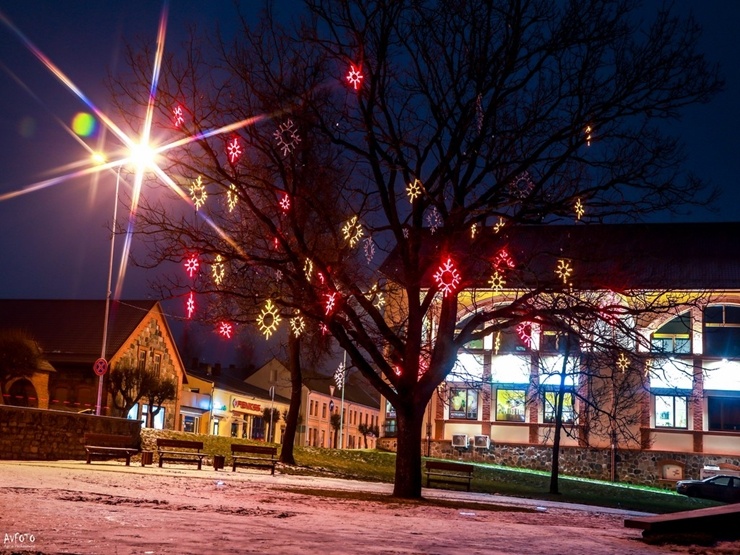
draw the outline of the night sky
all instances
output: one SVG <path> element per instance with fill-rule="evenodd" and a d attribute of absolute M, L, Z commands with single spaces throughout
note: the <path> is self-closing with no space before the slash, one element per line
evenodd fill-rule
<path fill-rule="evenodd" d="M 109 228 L 113 212 L 115 173 L 103 174 L 96 183 L 89 177 L 75 179 L 23 196 L 0 202 L 0 298 L 105 298 L 110 242 Z M 0 161 L 0 196 L 59 173 L 59 168 L 90 156 L 66 128 L 77 113 L 87 107 L 52 75 L 33 55 L 7 24 L 0 23 Z M 106 75 L 123 71 L 122 46 L 140 37 L 154 44 L 162 4 L 152 0 L 100 0 L 93 2 L 46 0 L 0 0 L 0 12 L 48 57 L 99 107 L 114 117 L 104 83 Z M 701 50 L 721 65 L 727 89 L 709 105 L 693 106 L 673 129 L 683 138 L 689 153 L 688 167 L 724 190 L 715 212 L 696 210 L 673 221 L 740 221 L 740 192 L 737 182 L 740 166 L 736 135 L 740 125 L 740 41 L 737 23 L 740 19 L 740 2 L 710 0 L 678 3 L 683 14 L 693 7 L 704 32 Z M 170 5 L 166 49 L 175 52 L 188 24 L 196 23 L 201 30 L 210 32 L 218 23 L 227 36 L 233 31 L 234 8 L 231 1 L 174 0 Z M 145 298 L 150 296 L 145 271 L 129 268 L 121 298 Z M 108 134 L 102 146 L 98 138 L 84 139 L 91 147 L 118 147 L 118 141 Z M 243 10 L 255 15 L 260 1 L 242 1 Z M 291 2 L 278 2 L 278 7 L 287 10 Z M 648 1 L 646 12 L 661 4 Z"/>

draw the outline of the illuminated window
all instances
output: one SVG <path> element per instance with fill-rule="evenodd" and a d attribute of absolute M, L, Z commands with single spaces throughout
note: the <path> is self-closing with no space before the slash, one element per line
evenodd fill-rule
<path fill-rule="evenodd" d="M 200 428 L 200 418 L 196 416 L 188 415 L 181 415 L 182 419 L 182 431 L 190 433 L 197 433 Z"/>
<path fill-rule="evenodd" d="M 667 395 L 655 395 L 655 427 L 687 428 L 687 397 L 683 396 Z"/>
<path fill-rule="evenodd" d="M 496 392 L 496 421 L 521 422 L 525 422 L 526 389 L 502 389 L 498 388 Z"/>
<path fill-rule="evenodd" d="M 219 435 L 219 420 L 215 420 L 213 423 L 213 435 Z"/>
<path fill-rule="evenodd" d="M 478 420 L 478 390 L 470 388 L 452 388 L 450 394 L 450 404 L 449 415 L 450 419 L 467 419 Z"/>
<path fill-rule="evenodd" d="M 564 332 L 546 327 L 542 331 L 540 350 L 544 352 L 558 353 L 565 354 L 567 349 L 572 354 L 579 352 L 580 343 L 577 336 L 571 333 L 569 338 Z"/>
<path fill-rule="evenodd" d="M 690 317 L 690 313 L 687 312 L 666 323 L 653 333 L 651 341 L 653 351 L 657 352 L 687 354 L 691 352 Z"/>
<path fill-rule="evenodd" d="M 546 423 L 555 423 L 556 407 L 558 392 L 554 391 L 546 391 L 543 398 L 544 404 L 544 416 L 543 421 Z M 574 400 L 573 392 L 565 392 L 563 397 L 562 418 L 562 423 L 567 424 L 573 424 L 575 415 Z"/>
<path fill-rule="evenodd" d="M 160 376 L 162 355 L 160 354 L 155 354 L 153 360 L 153 371 L 155 375 Z"/>

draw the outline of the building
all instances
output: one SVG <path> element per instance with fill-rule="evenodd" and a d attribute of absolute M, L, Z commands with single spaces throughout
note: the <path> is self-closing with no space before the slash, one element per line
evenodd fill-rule
<path fill-rule="evenodd" d="M 0 300 L 0 328 L 23 330 L 40 345 L 45 361 L 44 366 L 28 378 L 18 378 L 9 383 L 8 393 L 3 403 L 57 410 L 96 412 L 98 393 L 101 384 L 101 415 L 120 416 L 104 386 L 109 373 L 104 374 L 102 384 L 92 367 L 99 358 L 105 358 L 112 373 L 119 364 L 134 365 L 152 370 L 157 375 L 175 380 L 179 392 L 185 379 L 185 372 L 169 327 L 159 301 L 111 301 L 110 306 L 105 353 L 102 357 L 105 300 Z M 155 427 L 175 429 L 179 419 L 180 399 L 179 395 L 173 400 L 165 402 L 154 420 Z M 127 417 L 145 420 L 148 407 L 146 403 L 140 401 L 131 410 Z"/>
<path fill-rule="evenodd" d="M 736 223 L 527 226 L 515 227 L 476 246 L 482 256 L 470 256 L 464 270 L 468 285 L 459 295 L 460 314 L 469 315 L 482 307 L 507 304 L 528 285 L 555 285 L 563 277 L 554 271 L 567 263 L 567 280 L 571 291 L 596 292 L 615 306 L 632 307 L 637 295 L 655 298 L 669 292 L 678 303 L 676 311 L 643 315 L 634 323 L 644 341 L 624 348 L 634 350 L 626 365 L 640 365 L 635 375 L 641 377 L 629 387 L 636 399 L 631 437 L 619 438 L 617 448 L 735 458 L 740 457 L 740 240 L 740 224 Z M 489 439 L 497 445 L 551 445 L 554 426 L 554 393 L 561 388 L 554 378 L 565 359 L 561 334 L 534 323 L 474 342 L 459 352 L 455 368 L 429 404 L 425 426 L 426 439 L 458 447 L 485 446 Z M 585 407 L 576 400 L 575 392 L 584 393 L 587 356 L 576 343 L 570 353 L 576 366 L 565 376 L 564 419 L 568 433 L 561 436 L 562 445 L 609 448 L 613 438 L 584 421 Z M 491 284 L 492 262 L 504 253 L 513 263 L 526 261 L 526 267 L 496 288 Z M 394 437 L 397 417 L 389 403 L 382 399 L 382 435 Z M 384 266 L 387 276 L 395 277 L 393 254 Z M 467 254 L 464 240 L 453 251 L 461 261 Z"/>
<path fill-rule="evenodd" d="M 375 448 L 377 439 L 374 434 L 361 433 L 360 428 L 362 424 L 374 429 L 379 426 L 379 405 L 369 386 L 357 378 L 348 379 L 344 388 L 339 388 L 332 377 L 312 374 L 304 377 L 301 395 L 301 413 L 299 419 L 299 428 L 296 438 L 296 444 L 315 447 L 361 449 L 359 448 Z M 276 359 L 272 359 L 246 379 L 247 383 L 268 389 L 274 386 L 276 393 L 288 399 L 291 393 L 290 371 Z M 331 414 L 343 414 L 340 429 L 336 431 L 331 421 Z"/>

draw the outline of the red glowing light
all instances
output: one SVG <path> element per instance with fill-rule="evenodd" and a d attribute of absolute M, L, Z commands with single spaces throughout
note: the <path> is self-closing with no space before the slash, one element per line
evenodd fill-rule
<path fill-rule="evenodd" d="M 232 336 L 233 330 L 233 326 L 226 322 L 220 322 L 218 333 L 229 340 Z"/>
<path fill-rule="evenodd" d="M 184 112 L 182 106 L 178 105 L 173 110 L 173 118 L 175 127 L 180 127 L 184 122 Z"/>
<path fill-rule="evenodd" d="M 532 337 L 532 333 L 531 324 L 524 322 L 517 325 L 516 331 L 520 339 L 527 347 L 531 347 Z"/>
<path fill-rule="evenodd" d="M 234 137 L 227 145 L 227 151 L 229 159 L 231 164 L 234 164 L 242 154 L 242 149 L 238 138 Z"/>
<path fill-rule="evenodd" d="M 192 316 L 195 310 L 195 304 L 194 295 L 192 291 L 191 291 L 188 298 L 186 302 L 187 316 L 189 320 Z"/>
<path fill-rule="evenodd" d="M 194 276 L 198 269 L 199 265 L 198 259 L 197 255 L 192 255 L 184 264 L 186 271 L 191 278 Z"/>
<path fill-rule="evenodd" d="M 337 292 L 333 292 L 331 293 L 325 294 L 326 299 L 325 308 L 325 314 L 328 315 L 336 308 L 337 296 Z"/>
<path fill-rule="evenodd" d="M 459 273 L 451 259 L 449 257 L 446 262 L 439 267 L 437 271 L 433 276 L 440 290 L 446 297 L 448 293 L 452 293 L 456 289 L 460 282 L 461 278 Z"/>
<path fill-rule="evenodd" d="M 509 254 L 506 249 L 501 249 L 493 259 L 493 265 L 494 269 L 498 271 L 508 267 L 510 269 L 515 267 L 515 263 Z"/>
<path fill-rule="evenodd" d="M 279 204 L 282 210 L 287 213 L 290 208 L 290 199 L 287 193 L 286 193 L 279 202 Z"/>
<path fill-rule="evenodd" d="M 350 66 L 350 70 L 346 77 L 347 81 L 352 85 L 355 90 L 359 88 L 361 80 L 363 79 L 363 75 L 359 72 L 361 71 L 352 64 Z"/>

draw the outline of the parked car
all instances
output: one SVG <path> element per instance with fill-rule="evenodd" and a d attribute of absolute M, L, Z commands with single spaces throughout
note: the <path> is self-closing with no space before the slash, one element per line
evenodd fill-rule
<path fill-rule="evenodd" d="M 703 480 L 682 480 L 677 482 L 676 489 L 677 492 L 688 496 L 714 500 L 732 503 L 740 503 L 740 477 L 724 475 L 717 475 Z"/>

